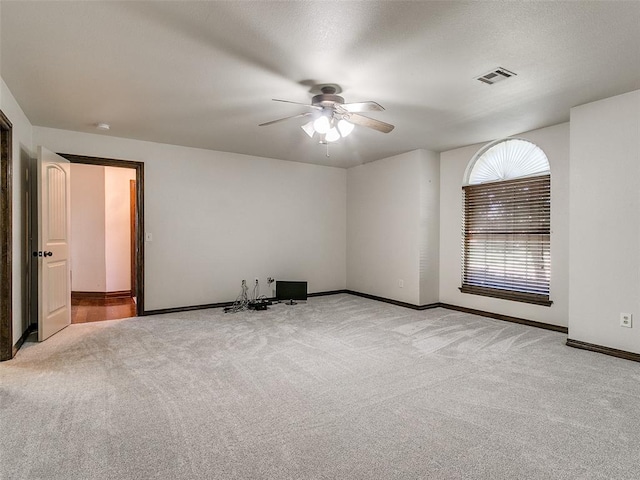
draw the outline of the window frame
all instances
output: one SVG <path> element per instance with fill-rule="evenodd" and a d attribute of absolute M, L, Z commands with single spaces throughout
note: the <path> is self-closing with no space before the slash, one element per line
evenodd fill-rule
<path fill-rule="evenodd" d="M 463 202 L 461 269 L 461 292 L 471 294 L 545 306 L 550 306 L 551 271 L 551 174 L 548 168 L 541 172 L 518 177 L 472 184 L 465 183 L 462 188 Z M 475 165 L 490 148 L 512 138 L 493 142 L 483 148 L 474 156 L 465 173 L 465 179 L 469 179 Z M 534 272 L 538 267 L 547 271 L 540 277 Z M 497 222 L 492 218 L 498 209 L 499 216 Z"/>

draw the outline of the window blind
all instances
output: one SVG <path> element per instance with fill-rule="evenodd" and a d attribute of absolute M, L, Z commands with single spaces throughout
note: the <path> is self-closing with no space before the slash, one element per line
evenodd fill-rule
<path fill-rule="evenodd" d="M 461 291 L 537 304 L 549 305 L 550 262 L 550 174 L 489 183 L 463 186 L 464 206 L 462 263 L 463 267 Z"/>

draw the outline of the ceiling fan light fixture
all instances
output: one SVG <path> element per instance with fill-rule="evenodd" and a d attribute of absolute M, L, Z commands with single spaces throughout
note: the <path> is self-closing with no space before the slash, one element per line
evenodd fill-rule
<path fill-rule="evenodd" d="M 301 127 L 306 134 L 312 139 L 316 130 L 314 128 L 314 121 L 309 121 L 309 122 L 301 126 Z"/>
<path fill-rule="evenodd" d="M 337 123 L 337 128 L 340 134 L 343 138 L 347 137 L 353 130 L 355 126 L 355 125 L 348 121 L 344 119 L 342 119 Z"/>
<path fill-rule="evenodd" d="M 301 126 L 304 132 L 311 138 L 327 147 L 327 156 L 329 156 L 329 143 L 334 143 L 351 134 L 356 125 L 375 130 L 384 133 L 390 133 L 395 126 L 361 114 L 359 112 L 385 111 L 381 105 L 373 101 L 368 101 L 352 103 L 345 103 L 344 98 L 339 95 L 341 88 L 335 84 L 320 84 L 311 89 L 314 94 L 310 104 L 287 100 L 273 99 L 275 101 L 305 106 L 309 111 L 259 124 L 259 126 L 266 126 L 301 117 L 310 117 L 308 122 Z"/>
<path fill-rule="evenodd" d="M 325 116 L 323 115 L 319 117 L 313 122 L 313 126 L 316 132 L 320 134 L 325 134 L 329 131 L 331 127 L 329 119 Z"/>
<path fill-rule="evenodd" d="M 340 139 L 340 134 L 337 129 L 334 127 L 327 131 L 325 138 L 327 142 L 334 142 Z"/>

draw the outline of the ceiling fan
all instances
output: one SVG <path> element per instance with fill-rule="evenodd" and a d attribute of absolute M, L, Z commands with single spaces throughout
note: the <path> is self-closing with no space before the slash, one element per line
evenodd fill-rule
<path fill-rule="evenodd" d="M 296 118 L 310 117 L 310 121 L 301 127 L 309 137 L 313 138 L 317 133 L 320 143 L 325 144 L 336 141 L 349 135 L 353 130 L 355 125 L 366 127 L 385 133 L 390 133 L 395 126 L 360 114 L 360 112 L 383 111 L 383 107 L 375 102 L 371 101 L 352 103 L 345 103 L 344 98 L 338 95 L 342 90 L 338 84 L 320 84 L 311 89 L 311 93 L 320 92 L 311 99 L 311 104 L 307 104 L 285 100 L 273 99 L 275 101 L 302 105 L 312 110 L 310 111 L 260 124 L 259 126 L 266 126 Z"/>

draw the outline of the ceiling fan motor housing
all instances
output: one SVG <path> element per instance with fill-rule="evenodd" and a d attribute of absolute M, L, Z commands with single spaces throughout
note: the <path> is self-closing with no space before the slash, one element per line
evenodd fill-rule
<path fill-rule="evenodd" d="M 332 94 L 326 94 L 322 94 L 316 95 L 312 98 L 312 105 L 324 107 L 330 107 L 336 104 L 344 104 L 344 98 L 338 95 Z"/>

